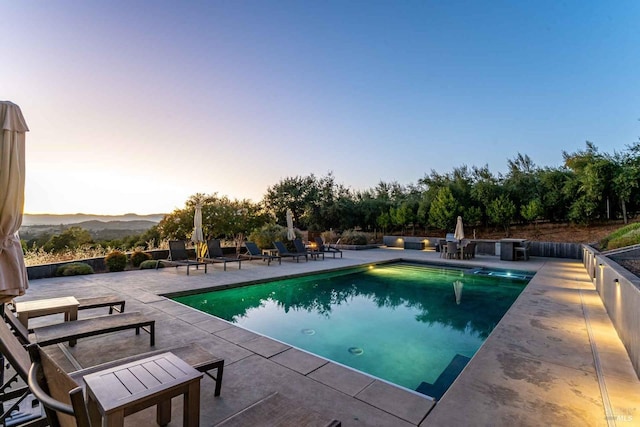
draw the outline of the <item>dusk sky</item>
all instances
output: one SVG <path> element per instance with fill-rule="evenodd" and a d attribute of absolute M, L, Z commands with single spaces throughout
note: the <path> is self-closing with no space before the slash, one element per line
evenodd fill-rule
<path fill-rule="evenodd" d="M 0 1 L 3 35 L 3 65 L 0 69 L 0 99 L 18 103 L 28 124 L 25 213 L 169 213 L 197 192 L 259 202 L 268 188 L 286 177 L 334 174 L 336 182 L 356 190 L 374 188 L 380 181 L 413 184 L 433 170 L 444 174 L 459 166 L 488 166 L 493 173 L 506 172 L 508 160 L 520 153 L 529 155 L 537 166 L 562 166 L 562 151 L 583 150 L 588 139 L 603 152 L 621 151 L 640 138 L 640 1 L 280 1 Z"/>

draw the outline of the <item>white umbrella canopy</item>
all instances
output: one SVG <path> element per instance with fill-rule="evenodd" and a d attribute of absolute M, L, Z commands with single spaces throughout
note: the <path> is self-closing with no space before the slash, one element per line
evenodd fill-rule
<path fill-rule="evenodd" d="M 8 101 L 0 101 L 0 122 L 2 132 L 0 136 L 0 303 L 5 303 L 18 296 L 23 295 L 28 287 L 28 280 L 21 243 L 17 232 L 22 223 L 24 203 L 25 167 L 25 133 L 29 130 L 19 107 Z"/>
<path fill-rule="evenodd" d="M 202 206 L 199 202 L 195 207 L 194 218 L 194 227 L 192 235 L 191 240 L 195 245 L 196 249 L 196 256 L 201 258 L 202 254 L 200 252 L 200 243 L 204 242 L 204 238 L 202 224 Z"/>
<path fill-rule="evenodd" d="M 287 238 L 292 241 L 293 241 L 296 237 L 293 225 L 293 215 L 291 210 L 287 209 L 286 215 L 287 225 Z"/>
<path fill-rule="evenodd" d="M 458 216 L 455 230 L 454 234 L 454 238 L 459 241 L 462 241 L 464 238 L 464 231 L 462 217 Z"/>

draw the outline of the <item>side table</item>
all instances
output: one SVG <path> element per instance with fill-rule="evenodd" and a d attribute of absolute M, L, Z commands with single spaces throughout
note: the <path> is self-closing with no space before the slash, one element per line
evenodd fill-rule
<path fill-rule="evenodd" d="M 167 352 L 84 376 L 87 391 L 89 415 L 93 424 L 111 427 L 119 427 L 124 425 L 124 417 L 157 404 L 156 422 L 160 425 L 167 425 L 171 420 L 171 398 L 184 394 L 184 403 L 183 426 L 198 427 L 200 414 L 200 381 L 203 375 L 173 353 Z"/>
<path fill-rule="evenodd" d="M 22 302 L 15 302 L 15 308 L 18 319 L 28 330 L 28 321 L 29 317 L 37 317 L 51 314 L 64 313 L 64 321 L 73 321 L 77 320 L 79 303 L 76 298 L 72 296 L 67 297 L 44 299 Z M 77 340 L 68 341 L 70 346 L 75 346 Z"/>

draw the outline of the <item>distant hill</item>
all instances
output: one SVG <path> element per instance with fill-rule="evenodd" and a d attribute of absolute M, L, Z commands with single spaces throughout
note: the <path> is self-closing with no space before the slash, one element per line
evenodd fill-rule
<path fill-rule="evenodd" d="M 89 221 L 116 222 L 149 221 L 157 224 L 166 214 L 161 214 L 139 215 L 135 214 L 115 215 L 96 215 L 79 213 L 77 214 L 59 215 L 47 214 L 24 214 L 22 226 L 47 225 L 61 225 L 76 224 Z"/>
<path fill-rule="evenodd" d="M 143 233 L 158 223 L 157 221 L 153 221 L 140 219 L 130 220 L 124 220 L 102 221 L 94 219 L 93 220 L 62 224 L 60 222 L 52 224 L 26 225 L 23 224 L 19 231 L 21 239 L 28 240 L 35 239 L 42 235 L 54 235 L 59 234 L 69 227 L 76 226 L 89 231 L 93 239 L 98 240 L 106 240 L 121 239 L 126 237 Z M 135 216 L 141 218 L 144 216 Z"/>

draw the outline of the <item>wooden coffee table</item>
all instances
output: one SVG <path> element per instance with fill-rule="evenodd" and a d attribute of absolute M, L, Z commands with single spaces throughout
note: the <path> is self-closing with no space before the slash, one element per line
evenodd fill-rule
<path fill-rule="evenodd" d="M 156 420 L 159 425 L 167 425 L 171 420 L 171 398 L 184 394 L 184 403 L 183 426 L 199 426 L 200 407 L 200 381 L 202 374 L 171 352 L 160 354 L 93 373 L 84 377 L 87 390 L 89 414 L 93 425 L 113 427 L 124 425 L 124 417 L 157 404 L 157 413 Z"/>

